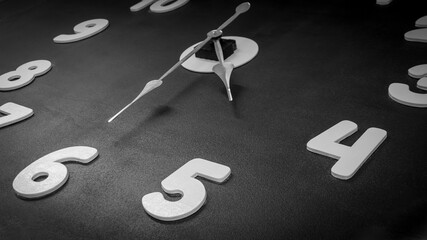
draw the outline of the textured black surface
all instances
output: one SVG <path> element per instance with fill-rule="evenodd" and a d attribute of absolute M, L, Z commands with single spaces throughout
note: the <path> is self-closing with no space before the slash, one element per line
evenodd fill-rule
<path fill-rule="evenodd" d="M 177 61 L 180 54 L 189 46 L 205 38 L 207 32 L 218 26 L 233 13 L 239 1 L 221 0 L 192 0 L 185 6 L 171 13 L 157 14 L 145 10 L 132 14 L 128 8 L 138 1 L 7 0 L 0 3 L 0 73 L 8 72 L 29 61 L 40 59 L 50 60 L 54 65 L 52 70 L 29 85 L 16 91 L 0 92 L 0 104 L 11 101 L 34 109 L 34 116 L 20 123 L 0 129 L 0 239 L 426 239 L 427 189 L 427 111 L 398 104 L 388 97 L 387 88 L 393 82 L 408 83 L 414 90 L 416 81 L 407 76 L 407 68 L 426 63 L 427 44 L 405 42 L 402 36 L 405 32 L 414 28 L 414 21 L 425 14 L 424 1 L 395 0 L 390 6 L 378 7 L 374 1 L 252 1 L 252 9 L 223 31 L 225 36 L 241 36 L 253 39 L 259 44 L 260 52 L 254 60 L 232 72 L 232 86 L 235 102 L 228 102 L 223 84 L 215 74 L 197 74 L 181 68 L 166 78 L 163 85 L 140 100 L 109 125 L 107 120 L 135 97 L 148 81 L 158 78 Z M 161 190 L 160 182 L 187 161 L 197 157 L 228 165 L 232 171 L 232 177 L 223 185 L 202 180 L 207 190 L 207 204 L 196 214 L 179 222 L 165 223 L 149 217 L 142 208 L 142 195 Z M 350 181 L 337 180 L 329 174 L 335 160 L 306 151 L 306 142 L 344 118 L 358 123 L 359 131 L 343 143 L 350 145 L 369 127 L 383 128 L 389 133 L 386 140 Z M 35 160 L 53 151 L 75 145 L 84 145 L 97 148 L 101 155 L 89 165 L 66 164 L 70 175 L 68 182 L 59 191 L 45 198 L 30 201 L 17 198 L 12 187 L 12 181 L 19 172 Z M 63 33 L 70 33 L 76 24 L 92 18 L 106 18 L 111 24 L 104 32 L 83 41 L 62 45 L 54 44 L 52 38 Z"/>

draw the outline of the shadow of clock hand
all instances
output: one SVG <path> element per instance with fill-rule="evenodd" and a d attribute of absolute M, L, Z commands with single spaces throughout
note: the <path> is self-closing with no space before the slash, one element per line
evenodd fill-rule
<path fill-rule="evenodd" d="M 200 86 L 198 85 L 204 84 L 206 77 L 203 75 L 196 78 L 183 89 L 177 93 L 167 100 L 166 105 L 168 105 L 172 103 L 175 103 L 182 99 L 192 96 L 195 89 L 196 89 Z"/>
<path fill-rule="evenodd" d="M 231 88 L 233 89 L 233 97 L 234 95 L 233 101 L 229 102 L 231 106 L 234 116 L 237 119 L 241 119 L 241 113 L 239 109 L 239 96 L 245 91 L 245 87 L 244 87 L 240 85 L 231 84 Z M 227 96 L 227 90 L 222 87 L 221 89 L 223 94 L 226 96 Z"/>
<path fill-rule="evenodd" d="M 115 141 L 114 141 L 113 145 L 116 147 L 122 146 L 131 145 L 135 144 L 135 138 L 140 137 L 143 133 L 147 131 L 148 129 L 157 127 L 158 123 L 159 123 L 159 119 L 166 117 L 168 115 L 173 114 L 174 110 L 170 106 L 166 105 L 162 105 L 157 107 L 149 113 L 147 117 L 138 122 L 136 126 L 120 137 Z"/>
<path fill-rule="evenodd" d="M 186 86 L 184 89 L 174 95 L 170 98 L 162 105 L 157 106 L 149 112 L 147 116 L 143 117 L 138 121 L 136 126 L 123 135 L 118 138 L 113 144 L 116 147 L 120 146 L 124 146 L 128 144 L 135 144 L 134 140 L 149 129 L 154 128 L 160 125 L 161 120 L 169 115 L 174 113 L 174 109 L 170 105 L 184 98 L 191 97 L 192 93 L 203 81 L 203 76 L 197 78 Z"/>
<path fill-rule="evenodd" d="M 211 74 L 207 75 L 202 75 L 198 77 L 179 92 L 172 97 L 167 101 L 166 105 L 169 105 L 178 101 L 192 96 L 194 91 L 202 85 L 206 84 L 206 81 L 212 81 L 216 82 L 217 80 L 215 74 Z M 241 118 L 241 114 L 238 108 L 239 104 L 239 96 L 247 89 L 243 86 L 234 84 L 230 84 L 233 90 L 233 94 L 234 98 L 233 101 L 229 102 L 232 111 L 235 118 L 239 119 Z M 218 90 L 227 98 L 227 92 L 225 88 L 224 88 L 222 84 L 218 84 Z"/>
<path fill-rule="evenodd" d="M 115 147 L 122 146 L 129 144 L 135 144 L 134 140 L 146 131 L 152 128 L 157 127 L 161 125 L 161 120 L 168 116 L 172 114 L 173 115 L 175 111 L 171 105 L 174 104 L 183 99 L 192 98 L 194 91 L 202 85 L 211 80 L 210 77 L 214 78 L 216 76 L 203 75 L 196 78 L 191 82 L 187 85 L 180 91 L 168 99 L 165 104 L 158 106 L 151 110 L 147 116 L 138 121 L 137 125 L 126 133 L 117 139 L 113 144 Z M 238 109 L 238 96 L 245 91 L 245 87 L 238 85 L 233 84 L 233 95 L 237 97 L 234 101 L 230 102 L 231 110 L 233 114 L 237 119 L 241 119 L 241 115 Z M 222 85 L 218 85 L 218 90 L 227 97 L 227 94 Z"/>

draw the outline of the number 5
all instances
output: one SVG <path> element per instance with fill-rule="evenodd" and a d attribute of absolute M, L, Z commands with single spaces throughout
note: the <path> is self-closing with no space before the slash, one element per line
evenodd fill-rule
<path fill-rule="evenodd" d="M 89 163 L 98 156 L 98 151 L 94 148 L 82 146 L 73 146 L 75 147 L 70 147 L 59 150 L 46 155 L 32 163 L 20 172 L 13 181 L 13 187 L 16 193 L 21 196 L 27 198 L 38 198 L 49 194 L 60 188 L 68 179 L 68 169 L 61 163 L 63 162 L 74 161 L 82 163 Z M 41 181 L 35 181 L 38 177 L 47 176 L 47 178 Z"/>
<path fill-rule="evenodd" d="M 165 200 L 163 196 L 160 192 L 156 192 L 145 195 L 142 199 L 142 204 L 146 212 L 153 217 L 165 221 L 173 221 L 185 218 L 198 211 L 202 207 L 206 200 L 206 191 L 204 186 L 199 180 L 195 179 L 196 176 L 200 176 L 209 180 L 220 183 L 225 181 L 229 176 L 231 172 L 229 167 L 202 159 L 198 158 L 190 161 L 163 180 L 161 184 L 164 191 L 170 194 L 176 194 L 178 193 L 182 195 L 181 199 L 173 202 Z"/>

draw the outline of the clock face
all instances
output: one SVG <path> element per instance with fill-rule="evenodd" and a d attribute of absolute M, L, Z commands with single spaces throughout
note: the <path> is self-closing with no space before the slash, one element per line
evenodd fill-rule
<path fill-rule="evenodd" d="M 389 96 L 389 85 L 406 84 L 415 94 L 427 94 L 425 90 L 417 88 L 417 80 L 426 74 L 419 65 L 426 64 L 427 43 L 405 41 L 404 33 L 424 27 L 414 23 L 423 16 L 423 1 L 395 1 L 382 7 L 373 1 L 356 2 L 332 1 L 251 1 L 251 8 L 223 30 L 223 35 L 253 41 L 251 60 L 233 68 L 230 80 L 231 102 L 222 80 L 214 73 L 181 66 L 164 78 L 162 84 L 142 97 L 113 121 L 106 122 L 137 96 L 149 81 L 157 80 L 187 52 L 230 17 L 241 2 L 220 0 L 161 2 L 149 1 L 47 1 L 0 0 L 0 74 L 8 85 L 0 93 L 0 157 L 2 164 L 0 178 L 0 239 L 141 239 L 367 239 L 384 239 L 426 236 L 427 172 L 426 158 L 427 110 L 418 106 L 407 106 L 399 96 Z M 219 62 L 191 58 L 211 67 Z M 170 11 L 162 12 L 169 5 Z"/>

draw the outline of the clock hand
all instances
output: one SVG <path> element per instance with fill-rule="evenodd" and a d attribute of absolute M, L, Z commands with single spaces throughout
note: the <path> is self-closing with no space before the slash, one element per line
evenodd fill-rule
<path fill-rule="evenodd" d="M 233 99 L 231 92 L 230 85 L 230 80 L 231 74 L 234 68 L 233 64 L 228 62 L 224 62 L 223 50 L 219 41 L 219 39 L 214 39 L 214 45 L 216 53 L 217 56 L 219 60 L 218 64 L 214 65 L 212 70 L 220 77 L 224 84 L 225 85 L 229 101 L 232 101 Z M 214 37 L 218 37 L 222 35 L 222 31 L 220 30 L 216 32 Z"/>
<path fill-rule="evenodd" d="M 184 57 L 173 66 L 165 73 L 161 76 L 159 80 L 161 80 L 165 78 L 167 76 L 183 63 L 194 54 L 198 51 L 212 38 L 213 34 L 214 31 L 215 33 L 215 30 L 211 30 L 207 35 L 207 38 L 203 41 L 200 44 Z"/>
<path fill-rule="evenodd" d="M 214 66 L 212 70 L 219 76 L 225 85 L 229 101 L 233 100 L 230 87 L 230 80 L 231 74 L 234 68 L 233 64 L 228 62 L 224 62 L 224 60 L 222 48 L 218 39 L 214 39 L 214 44 L 216 53 L 219 60 L 219 63 Z M 209 34 L 215 35 L 214 38 L 219 38 L 222 34 L 222 30 L 238 17 L 241 14 L 249 10 L 250 6 L 250 2 L 245 2 L 238 5 L 235 10 L 235 13 L 227 20 L 214 32 L 210 32 Z"/>
<path fill-rule="evenodd" d="M 250 6 L 250 2 L 244 2 L 237 6 L 233 15 L 215 30 L 210 31 L 207 35 L 208 35 L 208 37 L 189 53 L 179 61 L 164 74 L 159 80 L 161 80 L 171 73 L 172 72 L 189 58 L 195 53 L 198 51 L 213 37 L 221 36 L 222 34 L 222 30 L 238 17 L 241 14 L 249 10 Z"/>
<path fill-rule="evenodd" d="M 211 31 L 207 34 L 207 38 L 200 43 L 200 44 L 184 57 L 173 66 L 157 80 L 153 80 L 147 83 L 144 88 L 141 92 L 132 102 L 127 105 L 115 115 L 107 121 L 110 122 L 114 120 L 114 119 L 129 107 L 141 97 L 154 89 L 158 87 L 163 83 L 162 80 L 171 73 L 178 67 L 199 50 L 218 33 L 222 34 L 221 30 L 227 26 L 233 21 L 241 14 L 249 10 L 250 6 L 250 2 L 246 2 L 237 6 L 233 15 L 227 20 L 216 30 Z M 231 91 L 227 85 L 227 80 L 225 81 L 223 80 L 226 85 L 227 89 L 227 93 L 231 102 L 232 99 L 231 95 Z M 230 70 L 224 70 L 224 73 L 228 73 L 228 83 L 232 69 Z M 225 79 L 227 79 L 227 74 L 224 74 Z"/>
<path fill-rule="evenodd" d="M 215 32 L 215 30 L 211 30 L 213 31 L 209 32 L 207 38 L 203 41 L 195 48 L 192 51 L 179 61 L 173 66 L 157 80 L 152 80 L 148 82 L 140 93 L 132 102 L 127 105 L 121 110 L 111 118 L 107 122 L 111 122 L 119 115 L 129 107 L 140 98 L 149 92 L 158 87 L 163 83 L 163 79 L 172 72 L 179 66 L 195 53 L 201 49 L 213 36 L 213 32 Z"/>
<path fill-rule="evenodd" d="M 234 15 L 233 14 L 230 18 L 217 28 L 217 30 L 221 30 L 225 28 L 227 26 L 233 21 L 241 14 L 249 10 L 250 6 L 250 4 L 249 2 L 245 2 L 240 4 L 236 7 Z"/>
<path fill-rule="evenodd" d="M 132 102 L 127 105 L 121 110 L 111 118 L 107 121 L 110 123 L 112 121 L 119 115 L 129 107 L 140 98 L 149 92 L 158 87 L 163 83 L 161 80 L 152 80 L 147 83 L 144 88 L 140 93 Z"/>

